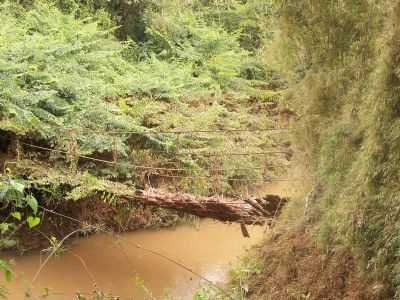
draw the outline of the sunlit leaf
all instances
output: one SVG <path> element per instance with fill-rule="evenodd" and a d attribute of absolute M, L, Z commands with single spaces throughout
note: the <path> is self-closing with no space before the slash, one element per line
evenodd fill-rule
<path fill-rule="evenodd" d="M 7 269 L 9 270 L 5 270 L 4 273 L 6 281 L 9 282 L 12 280 L 12 274 L 11 270 Z"/>
<path fill-rule="evenodd" d="M 12 274 L 10 266 L 6 261 L 0 259 L 0 270 L 2 270 L 4 274 L 5 278 L 6 281 L 9 282 L 12 280 Z"/>
<path fill-rule="evenodd" d="M 8 223 L 0 223 L 0 232 L 1 234 L 5 234 L 9 229 L 10 228 L 10 224 Z"/>
<path fill-rule="evenodd" d="M 27 203 L 34 213 L 36 215 L 38 208 L 38 203 L 36 199 L 33 195 L 29 195 L 26 197 L 26 201 Z"/>
<path fill-rule="evenodd" d="M 12 187 L 12 188 L 21 193 L 23 193 L 25 188 L 25 185 L 21 183 L 16 180 L 10 180 L 10 184 Z"/>
<path fill-rule="evenodd" d="M 11 213 L 11 217 L 12 216 L 16 219 L 20 221 L 22 218 L 22 216 L 20 212 L 16 211 L 16 212 Z"/>
<path fill-rule="evenodd" d="M 26 221 L 27 221 L 29 228 L 31 229 L 39 225 L 40 223 L 40 218 L 31 216 L 29 216 Z"/>

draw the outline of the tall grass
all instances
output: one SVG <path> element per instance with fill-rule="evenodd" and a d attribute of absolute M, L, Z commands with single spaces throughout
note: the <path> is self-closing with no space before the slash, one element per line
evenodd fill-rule
<path fill-rule="evenodd" d="M 292 89 L 288 100 L 302 116 L 298 132 L 298 142 L 308 154 L 307 158 L 317 179 L 324 189 L 313 209 L 318 212 L 314 223 L 318 241 L 333 251 L 338 247 L 346 247 L 357 258 L 363 274 L 376 289 L 377 298 L 394 297 L 400 298 L 399 263 L 398 255 L 400 248 L 398 232 L 400 221 L 398 211 L 400 207 L 399 167 L 400 159 L 398 148 L 399 123 L 398 70 L 399 66 L 398 55 L 400 48 L 398 41 L 400 3 L 395 1 L 293 1 L 279 1 L 282 30 L 289 46 L 287 69 L 292 70 Z"/>

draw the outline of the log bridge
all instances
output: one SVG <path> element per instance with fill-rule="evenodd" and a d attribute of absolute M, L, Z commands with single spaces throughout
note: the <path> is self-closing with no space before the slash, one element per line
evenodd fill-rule
<path fill-rule="evenodd" d="M 97 183 L 99 187 L 98 191 L 103 193 L 105 191 L 122 200 L 129 201 L 138 201 L 144 205 L 151 205 L 174 210 L 204 218 L 210 218 L 225 222 L 233 222 L 245 225 L 258 225 L 269 224 L 273 219 L 279 215 L 282 209 L 289 199 L 275 195 L 268 195 L 259 198 L 253 197 L 242 198 L 226 197 L 219 195 L 209 196 L 211 197 L 200 196 L 184 193 L 172 193 L 157 189 L 136 189 L 132 186 L 116 182 L 112 182 L 107 180 L 99 180 Z M 79 186 L 83 181 L 81 173 L 75 174 L 74 178 L 68 173 L 65 174 L 49 167 L 44 168 L 40 165 L 36 165 L 29 161 L 27 167 L 24 168 L 23 161 L 18 164 L 21 166 L 16 173 L 23 174 L 33 182 L 40 189 L 41 185 L 47 186 L 49 176 L 70 187 L 71 190 Z"/>
<path fill-rule="evenodd" d="M 141 202 L 146 205 L 152 205 L 190 214 L 205 218 L 212 218 L 224 222 L 234 222 L 249 225 L 258 225 L 269 224 L 272 220 L 280 214 L 283 206 L 287 203 L 289 199 L 274 195 L 267 195 L 261 198 L 248 198 L 244 199 L 238 198 L 228 198 L 220 196 L 205 197 L 195 196 L 190 194 L 176 193 L 171 193 L 150 189 L 152 190 L 137 190 L 132 198 Z"/>

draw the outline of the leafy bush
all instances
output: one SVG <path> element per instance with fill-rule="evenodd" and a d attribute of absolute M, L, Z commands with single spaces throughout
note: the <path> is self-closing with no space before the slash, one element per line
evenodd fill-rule
<path fill-rule="evenodd" d="M 12 279 L 12 273 L 11 268 L 9 263 L 5 261 L 0 259 L 0 270 L 4 275 L 6 282 L 10 282 Z M 7 291 L 3 285 L 0 285 L 0 299 L 7 299 Z"/>
<path fill-rule="evenodd" d="M 209 1 L 209 4 L 204 7 L 206 21 L 207 19 L 209 23 L 217 23 L 221 25 L 230 33 L 235 33 L 239 34 L 240 46 L 249 51 L 255 51 L 263 47 L 266 40 L 271 39 L 274 27 L 273 22 L 274 22 L 273 13 L 274 10 L 272 1 L 268 0 L 250 0 L 246 1 Z"/>
<path fill-rule="evenodd" d="M 78 129 L 82 127 L 94 129 L 118 129 L 142 131 L 142 127 L 138 126 L 136 120 L 124 114 L 119 107 L 117 102 L 111 99 L 130 94 L 145 95 L 156 98 L 174 98 L 188 91 L 191 86 L 199 86 L 190 75 L 190 71 L 178 65 L 173 66 L 153 58 L 138 64 L 129 63 L 123 57 L 129 45 L 124 45 L 114 39 L 109 31 L 101 30 L 95 21 L 75 19 L 73 15 L 65 15 L 53 6 L 42 3 L 36 5 L 34 9 L 28 11 L 7 2 L 1 6 L 0 14 L 6 25 L 2 27 L 0 49 L 0 105 L 1 109 L 0 129 L 13 131 L 18 134 L 37 133 L 36 137 L 56 142 L 56 137 L 67 134 L 56 129 L 66 127 Z M 78 138 L 84 153 L 100 152 L 110 150 L 112 142 L 108 136 L 98 135 L 89 139 L 78 131 Z M 126 138 L 118 141 L 121 146 L 121 153 L 127 150 L 123 143 Z"/>
<path fill-rule="evenodd" d="M 163 15 L 153 14 L 148 18 L 152 20 L 151 26 L 147 27 L 147 40 L 145 47 L 158 55 L 158 57 L 172 61 L 180 61 L 190 65 L 193 69 L 193 75 L 198 78 L 209 78 L 223 88 L 227 86 L 232 86 L 232 80 L 239 77 L 241 61 L 249 55 L 240 46 L 237 35 L 228 33 L 221 27 L 217 25 L 209 25 L 197 14 L 186 8 L 178 14 L 176 11 L 170 12 L 167 18 L 165 15 L 165 10 Z"/>
<path fill-rule="evenodd" d="M 0 178 L 0 202 L 2 209 L 2 215 L 6 214 L 0 224 L 0 249 L 9 248 L 13 247 L 16 243 L 13 239 L 13 233 L 18 230 L 18 226 L 21 227 L 25 222 L 29 228 L 33 228 L 40 224 L 40 218 L 37 216 L 39 207 L 36 199 L 32 194 L 24 192 L 27 184 L 24 180 L 16 178 L 4 177 L 6 178 Z"/>

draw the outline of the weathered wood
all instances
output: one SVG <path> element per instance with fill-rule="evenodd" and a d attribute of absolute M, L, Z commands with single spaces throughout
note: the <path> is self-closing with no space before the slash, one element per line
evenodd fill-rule
<path fill-rule="evenodd" d="M 96 183 L 96 188 L 93 193 L 97 192 L 104 194 L 105 191 L 115 197 L 129 201 L 140 201 L 146 205 L 152 205 L 166 208 L 206 218 L 211 218 L 225 222 L 236 222 L 242 224 L 260 224 L 270 223 L 274 217 L 278 216 L 288 199 L 275 195 L 267 195 L 262 198 L 253 198 L 247 199 L 229 198 L 221 196 L 203 197 L 182 193 L 170 193 L 152 189 L 150 190 L 137 190 L 132 186 L 99 178 Z M 26 176 L 40 190 L 40 186 L 46 187 L 53 182 L 67 186 L 66 190 L 72 190 L 80 186 L 85 182 L 84 173 L 76 173 L 63 172 L 48 165 L 38 164 L 30 160 L 21 160 L 16 166 L 14 173 Z"/>
<path fill-rule="evenodd" d="M 250 235 L 247 229 L 245 224 L 241 223 L 240 225 L 242 234 L 242 236 L 246 238 L 250 238 Z"/>
<path fill-rule="evenodd" d="M 263 216 L 266 217 L 271 217 L 270 212 L 268 212 L 264 209 L 262 205 L 259 204 L 259 202 L 252 199 L 243 199 L 243 201 L 244 201 L 250 205 Z"/>
<path fill-rule="evenodd" d="M 242 200 L 217 196 L 207 197 L 193 196 L 195 195 L 180 193 L 171 193 L 154 190 L 136 191 L 134 198 L 147 205 L 152 205 L 175 210 L 206 218 L 211 218 L 225 222 L 237 222 L 243 224 L 251 224 L 262 225 L 269 221 L 274 217 L 278 216 L 283 206 L 288 200 L 275 195 L 268 195 L 260 199 L 248 199 Z"/>

